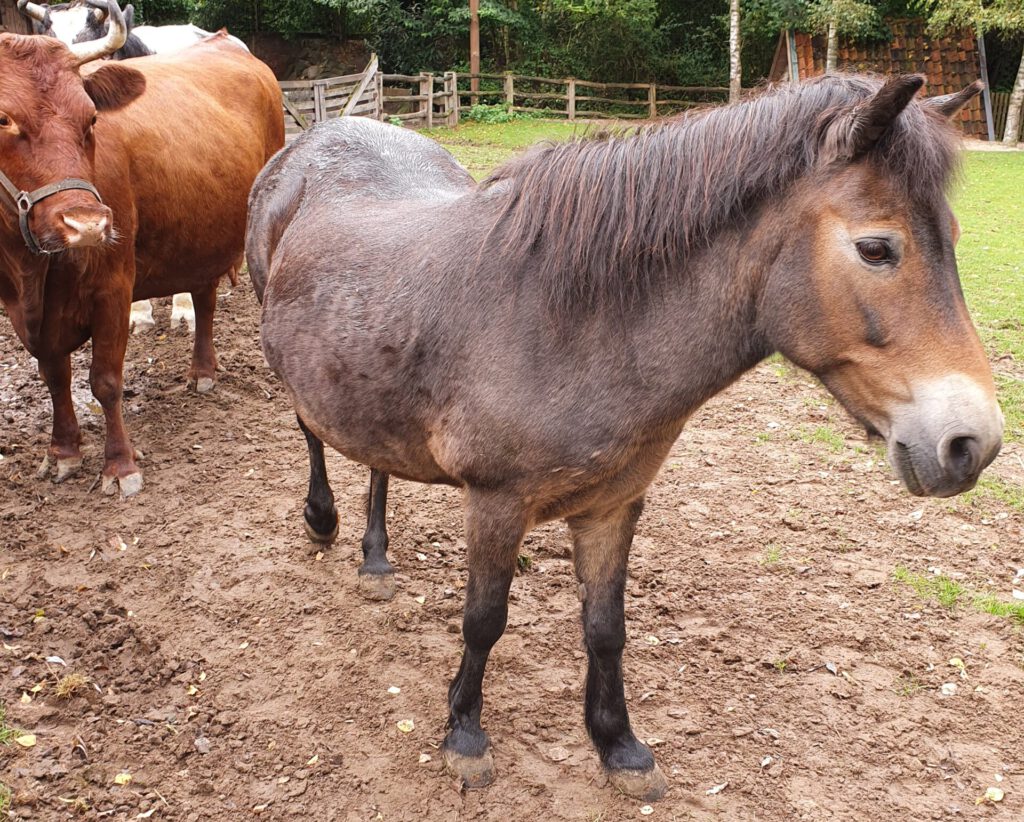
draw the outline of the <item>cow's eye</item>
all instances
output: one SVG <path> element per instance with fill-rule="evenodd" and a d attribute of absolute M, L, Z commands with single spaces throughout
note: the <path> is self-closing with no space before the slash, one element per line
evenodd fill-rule
<path fill-rule="evenodd" d="M 7 115 L 0 113 L 0 128 L 5 128 L 9 127 L 12 123 L 11 119 Z"/>

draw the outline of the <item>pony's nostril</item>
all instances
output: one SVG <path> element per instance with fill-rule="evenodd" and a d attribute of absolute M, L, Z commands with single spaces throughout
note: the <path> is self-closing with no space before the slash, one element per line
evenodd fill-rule
<path fill-rule="evenodd" d="M 945 458 L 946 467 L 955 477 L 959 482 L 974 475 L 980 461 L 980 446 L 976 438 L 971 436 L 962 436 L 951 439 L 948 443 Z"/>

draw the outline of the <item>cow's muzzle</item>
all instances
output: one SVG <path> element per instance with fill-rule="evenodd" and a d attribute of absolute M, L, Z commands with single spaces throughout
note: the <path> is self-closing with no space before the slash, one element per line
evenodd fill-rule
<path fill-rule="evenodd" d="M 103 200 L 93 185 L 87 181 L 76 178 L 68 178 L 62 181 L 44 186 L 31 192 L 18 189 L 4 173 L 0 170 L 0 187 L 5 191 L 18 215 L 20 229 L 26 246 L 33 254 L 42 255 L 54 253 L 43 248 L 32 233 L 29 223 L 29 217 L 33 207 L 41 201 L 60 192 L 71 190 L 85 190 L 92 194 L 101 205 Z"/>

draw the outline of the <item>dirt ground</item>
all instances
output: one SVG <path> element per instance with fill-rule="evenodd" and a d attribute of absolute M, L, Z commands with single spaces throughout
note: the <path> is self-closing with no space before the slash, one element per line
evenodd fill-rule
<path fill-rule="evenodd" d="M 144 457 L 146 489 L 128 502 L 102 496 L 96 482 L 102 451 L 102 420 L 84 382 L 88 352 L 76 355 L 76 391 L 85 433 L 84 473 L 60 486 L 33 477 L 48 440 L 50 406 L 30 359 L 0 317 L 0 693 L 10 727 L 35 735 L 35 746 L 0 745 L 0 781 L 11 787 L 11 819 L 354 820 L 893 819 L 1024 819 L 1024 640 L 1019 623 L 979 611 L 966 597 L 950 609 L 893 578 L 898 568 L 1010 599 L 1016 571 L 1024 566 L 1024 515 L 985 492 L 965 501 L 913 499 L 899 488 L 878 451 L 809 377 L 780 362 L 767 362 L 696 415 L 650 492 L 634 548 L 627 594 L 626 686 L 634 727 L 653 747 L 672 789 L 652 811 L 610 789 L 582 725 L 584 656 L 567 531 L 555 523 L 530 534 L 512 596 L 508 631 L 493 653 L 485 686 L 484 724 L 493 740 L 498 781 L 485 791 L 462 794 L 440 769 L 447 684 L 459 661 L 464 545 L 458 492 L 394 481 L 388 516 L 400 592 L 388 604 L 362 601 L 355 580 L 367 471 L 333 454 L 327 463 L 343 519 L 337 546 L 317 557 L 303 536 L 301 512 L 307 477 L 306 449 L 287 402 L 259 353 L 256 301 L 243 286 L 221 295 L 217 340 L 223 371 L 214 393 L 199 397 L 184 389 L 189 340 L 166 330 L 166 304 L 154 336 L 132 339 L 126 368 L 127 424 Z M 990 471 L 1012 488 L 1024 484 L 1023 448 L 1009 444 Z M 88 679 L 64 699 L 56 686 L 71 673 Z M 1002 802 L 976 804 L 990 786 L 1004 791 Z"/>

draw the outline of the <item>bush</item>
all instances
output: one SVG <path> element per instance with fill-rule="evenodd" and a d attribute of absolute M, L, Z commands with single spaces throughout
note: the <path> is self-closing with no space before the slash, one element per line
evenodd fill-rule
<path fill-rule="evenodd" d="M 479 104 L 471 107 L 468 113 L 464 115 L 464 119 L 485 124 L 502 124 L 529 118 L 530 114 L 526 112 L 517 112 L 513 110 L 506 104 L 491 105 Z"/>

